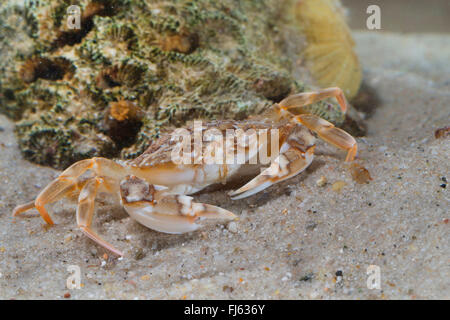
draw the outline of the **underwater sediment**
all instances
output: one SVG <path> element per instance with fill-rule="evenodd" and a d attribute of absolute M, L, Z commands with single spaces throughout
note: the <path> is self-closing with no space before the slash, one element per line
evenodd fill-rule
<path fill-rule="evenodd" d="M 0 5 L 0 23 L 2 30 L 0 41 L 0 71 L 0 112 L 15 120 L 19 145 L 24 156 L 31 161 L 61 169 L 78 160 L 95 156 L 132 158 L 143 152 L 158 136 L 162 129 L 183 125 L 192 119 L 243 119 L 252 114 L 257 114 L 290 94 L 321 86 L 340 85 L 349 99 L 355 95 L 360 85 L 361 73 L 357 59 L 352 50 L 352 40 L 343 20 L 339 2 L 330 0 L 246 0 L 189 0 L 142 1 L 130 0 L 94 0 L 66 1 L 37 0 L 33 1 L 9 1 Z M 327 101 L 310 106 L 310 111 L 338 125 L 343 125 L 344 116 L 335 102 Z M 69 29 L 67 7 L 78 4 L 80 11 L 80 29 Z"/>

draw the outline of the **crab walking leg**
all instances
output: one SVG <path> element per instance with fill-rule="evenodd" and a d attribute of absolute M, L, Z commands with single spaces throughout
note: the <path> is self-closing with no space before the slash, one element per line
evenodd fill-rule
<path fill-rule="evenodd" d="M 236 200 L 241 199 L 252 195 L 272 185 L 292 177 L 302 172 L 309 166 L 313 159 L 314 154 L 313 154 L 315 146 L 311 146 L 304 152 L 298 148 L 290 146 L 285 152 L 280 154 L 274 161 L 269 168 L 266 169 L 253 179 L 241 188 L 230 193 L 231 199 Z"/>
<path fill-rule="evenodd" d="M 13 211 L 13 216 L 17 216 L 19 214 L 23 212 L 25 212 L 31 209 L 35 208 L 35 201 L 30 201 L 30 202 L 20 205 L 16 206 Z"/>
<path fill-rule="evenodd" d="M 43 219 L 50 225 L 54 224 L 47 211 L 44 206 L 45 205 L 56 201 L 70 193 L 75 187 L 77 178 L 92 166 L 92 160 L 82 160 L 72 165 L 63 172 L 44 189 L 38 196 L 34 202 L 34 206 L 29 203 L 16 207 L 13 212 L 13 216 L 16 216 L 21 213 L 34 207 L 37 209 Z"/>
<path fill-rule="evenodd" d="M 92 220 L 94 212 L 95 206 L 95 199 L 99 186 L 103 183 L 103 179 L 99 177 L 95 177 L 87 181 L 87 182 L 82 189 L 79 196 L 78 201 L 77 213 L 76 214 L 77 223 L 83 233 L 98 244 L 103 247 L 107 249 L 117 255 L 123 256 L 123 253 L 118 250 L 95 233 L 91 228 Z"/>
<path fill-rule="evenodd" d="M 76 182 L 71 179 L 61 178 L 59 177 L 46 187 L 38 196 L 35 201 L 22 205 L 17 206 L 13 211 L 13 216 L 17 216 L 21 213 L 33 208 L 37 209 L 43 219 L 50 225 L 54 224 L 47 211 L 43 205 L 54 202 L 58 200 L 68 194 L 72 192 L 76 184 Z"/>
<path fill-rule="evenodd" d="M 305 126 L 309 129 L 317 133 L 322 139 L 331 144 L 341 149 L 347 150 L 347 155 L 345 161 L 349 162 L 354 160 L 357 152 L 357 144 L 355 139 L 349 134 L 340 128 L 336 128 L 333 124 L 317 116 L 310 114 L 295 116 L 294 120 L 300 123 Z"/>
<path fill-rule="evenodd" d="M 296 108 L 308 105 L 319 101 L 328 98 L 335 97 L 340 105 L 342 112 L 346 113 L 347 109 L 347 104 L 344 93 L 340 88 L 336 87 L 328 88 L 313 92 L 307 92 L 291 95 L 284 99 L 280 102 L 278 104 L 282 109 L 287 110 L 292 108 Z"/>
<path fill-rule="evenodd" d="M 64 171 L 43 190 L 40 193 L 34 202 L 33 206 L 31 202 L 17 207 L 13 211 L 13 216 L 15 216 L 34 207 L 37 209 L 41 216 L 48 224 L 52 225 L 53 222 L 44 206 L 47 204 L 55 202 L 72 192 L 76 187 L 79 177 L 88 170 L 91 169 L 98 175 L 102 172 L 113 173 L 121 173 L 123 168 L 119 165 L 110 160 L 103 158 L 91 158 L 93 159 L 88 159 L 77 162 Z"/>

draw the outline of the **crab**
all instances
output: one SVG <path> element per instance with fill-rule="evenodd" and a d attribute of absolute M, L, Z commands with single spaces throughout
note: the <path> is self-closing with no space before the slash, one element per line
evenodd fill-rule
<path fill-rule="evenodd" d="M 128 214 L 135 220 L 147 227 L 160 232 L 176 234 L 194 231 L 203 225 L 200 221 L 209 220 L 213 222 L 234 220 L 236 216 L 230 211 L 213 205 L 194 202 L 193 198 L 189 196 L 209 186 L 245 176 L 256 172 L 256 176 L 240 188 L 229 193 L 232 199 L 241 199 L 252 195 L 275 184 L 290 178 L 304 171 L 311 163 L 314 156 L 315 134 L 327 142 L 347 152 L 346 161 L 353 161 L 357 152 L 357 143 L 351 135 L 318 116 L 304 112 L 306 105 L 328 98 L 336 98 L 343 112 L 347 111 L 347 102 L 341 89 L 334 87 L 311 92 L 307 92 L 291 95 L 271 107 L 263 115 L 252 117 L 244 121 L 223 120 L 209 122 L 201 126 L 199 132 L 188 126 L 185 130 L 194 136 L 199 133 L 205 134 L 210 128 L 223 138 L 230 129 L 253 130 L 262 130 L 267 133 L 276 133 L 277 141 L 262 139 L 252 142 L 255 148 L 251 148 L 250 138 L 242 139 L 247 142 L 241 145 L 233 139 L 231 143 L 219 144 L 213 139 L 203 139 L 199 150 L 195 141 L 188 158 L 192 162 L 181 162 L 173 156 L 179 151 L 180 145 L 172 135 L 167 133 L 163 134 L 143 153 L 135 159 L 126 161 L 96 157 L 79 161 L 70 166 L 42 190 L 34 201 L 16 207 L 13 212 L 13 217 L 35 207 L 47 224 L 54 224 L 44 206 L 66 197 L 78 197 L 76 216 L 78 226 L 84 234 L 101 246 L 122 257 L 123 253 L 101 238 L 92 228 L 96 195 L 100 192 L 110 193 L 118 200 Z M 207 157 L 201 158 L 198 153 L 207 150 L 214 155 L 231 154 L 235 160 L 238 155 L 237 149 L 244 150 L 244 161 L 207 161 Z M 257 161 L 259 152 L 270 147 L 272 160 L 269 166 L 265 167 Z"/>

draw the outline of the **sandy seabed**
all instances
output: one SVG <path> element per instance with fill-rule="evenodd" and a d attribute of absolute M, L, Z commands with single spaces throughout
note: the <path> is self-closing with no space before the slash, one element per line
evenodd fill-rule
<path fill-rule="evenodd" d="M 218 205 L 235 213 L 240 217 L 234 224 L 211 226 L 201 231 L 183 235 L 167 235 L 150 230 L 131 220 L 120 207 L 99 203 L 94 225 L 102 236 L 127 254 L 122 260 L 105 255 L 105 251 L 83 235 L 76 227 L 74 204 L 62 201 L 48 207 L 56 223 L 54 227 L 46 228 L 42 219 L 31 212 L 14 221 L 10 214 L 16 205 L 32 200 L 44 186 L 58 175 L 57 171 L 29 163 L 21 157 L 13 132 L 13 123 L 0 116 L 0 299 L 7 299 L 105 299 L 370 299 L 450 299 L 449 200 L 448 191 L 450 147 L 450 138 L 435 139 L 434 130 L 450 125 L 450 35 L 411 35 L 374 32 L 355 32 L 357 50 L 364 68 L 365 83 L 362 92 L 367 94 L 368 132 L 366 137 L 357 139 L 359 146 L 358 163 L 368 169 L 373 179 L 367 184 L 358 184 L 352 178 L 342 152 L 319 142 L 314 163 L 304 173 L 244 200 L 231 201 L 223 190 L 196 196 L 198 201 Z M 81 289 L 68 290 L 66 286 L 69 265 L 78 265 L 81 271 Z M 369 289 L 367 268 L 372 265 L 380 271 L 380 289 Z M 323 176 L 329 182 L 321 187 L 316 183 Z"/>

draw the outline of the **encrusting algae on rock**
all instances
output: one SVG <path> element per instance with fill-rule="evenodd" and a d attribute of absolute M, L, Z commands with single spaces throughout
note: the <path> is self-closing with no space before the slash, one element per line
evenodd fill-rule
<path fill-rule="evenodd" d="M 258 114 L 290 94 L 323 85 L 322 76 L 329 70 L 330 76 L 341 73 L 345 83 L 340 80 L 329 85 L 341 85 L 350 98 L 356 93 L 360 79 L 355 71 L 359 66 L 348 43 L 342 43 L 345 49 L 329 52 L 338 53 L 336 63 L 319 63 L 324 69 L 312 66 L 312 77 L 306 67 L 297 61 L 325 61 L 315 57 L 317 41 L 323 34 L 316 34 L 313 42 L 311 30 L 318 27 L 312 18 L 318 9 L 301 9 L 311 1 L 250 0 L 246 1 L 181 0 L 151 1 L 119 0 L 91 0 L 69 1 L 36 0 L 32 1 L 9 1 L 0 5 L 0 24 L 5 31 L 0 43 L 2 77 L 0 81 L 0 111 L 16 121 L 16 130 L 21 150 L 28 160 L 58 168 L 64 168 L 78 160 L 95 156 L 133 158 L 143 152 L 159 133 L 169 127 L 180 126 L 193 119 L 243 119 L 252 114 Z M 343 124 L 344 116 L 334 100 L 312 105 L 310 111 L 338 125 Z M 67 8 L 71 5 L 79 5 L 81 14 L 80 29 L 69 29 L 67 22 Z M 335 39 L 352 41 L 344 27 L 333 32 Z M 351 69 L 335 69 L 346 60 L 353 62 Z M 341 20 L 339 11 L 333 9 L 334 23 Z M 321 6 L 336 6 L 339 2 L 331 1 Z"/>

